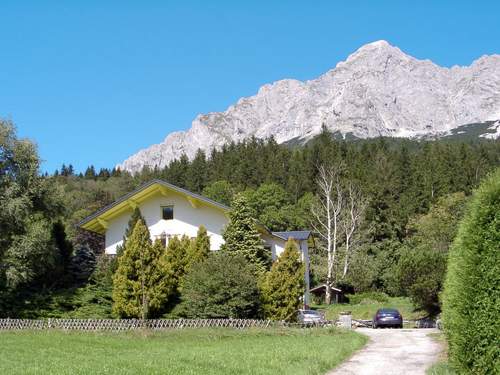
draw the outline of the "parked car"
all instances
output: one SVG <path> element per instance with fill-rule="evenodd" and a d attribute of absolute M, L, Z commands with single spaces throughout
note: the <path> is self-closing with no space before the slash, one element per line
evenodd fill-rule
<path fill-rule="evenodd" d="M 403 328 L 403 318 L 397 309 L 384 308 L 377 310 L 377 311 L 373 319 L 372 326 L 375 329 L 381 327 L 386 327 Z"/>
<path fill-rule="evenodd" d="M 313 310 L 298 310 L 297 315 L 297 320 L 299 323 L 306 324 L 321 324 L 326 322 L 326 321 L 324 317 L 320 312 Z"/>

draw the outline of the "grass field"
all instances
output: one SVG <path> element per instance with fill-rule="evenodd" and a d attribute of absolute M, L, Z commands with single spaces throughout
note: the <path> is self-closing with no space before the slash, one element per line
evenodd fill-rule
<path fill-rule="evenodd" d="M 51 331 L 36 331 L 0 332 L 0 374 L 321 374 L 334 367 L 366 343 L 367 338 L 357 333 L 331 329 L 314 329 L 306 330 L 294 329 L 252 330 L 212 329 L 202 330 L 198 329 L 166 332 L 90 333 Z"/>
<path fill-rule="evenodd" d="M 416 311 L 413 305 L 409 299 L 404 297 L 388 297 L 388 302 L 367 301 L 367 303 L 351 304 L 334 304 L 329 306 L 323 305 L 315 306 L 315 308 L 325 311 L 326 318 L 331 320 L 338 319 L 339 312 L 351 311 L 353 319 L 372 319 L 378 309 L 385 307 L 395 308 L 399 310 L 405 320 L 412 320 L 424 317 L 425 313 L 421 311 Z"/>

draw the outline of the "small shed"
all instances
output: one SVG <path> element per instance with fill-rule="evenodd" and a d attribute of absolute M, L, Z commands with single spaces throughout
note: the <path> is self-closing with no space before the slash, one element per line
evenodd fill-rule
<path fill-rule="evenodd" d="M 326 284 L 322 284 L 310 289 L 310 293 L 317 302 L 324 302 L 326 293 L 326 288 L 327 288 Z M 348 302 L 348 300 L 345 296 L 342 290 L 338 288 L 332 287 L 332 303 L 341 303 Z"/>

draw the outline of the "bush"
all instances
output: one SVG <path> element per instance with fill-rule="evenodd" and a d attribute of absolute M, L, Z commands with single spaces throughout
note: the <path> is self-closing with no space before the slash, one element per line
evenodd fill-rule
<path fill-rule="evenodd" d="M 389 301 L 388 297 L 385 293 L 381 292 L 371 291 L 373 292 L 366 292 L 349 295 L 347 295 L 350 304 L 364 304 L 381 303 L 385 303 Z"/>
<path fill-rule="evenodd" d="M 255 266 L 251 264 L 241 255 L 222 252 L 212 253 L 205 261 L 194 265 L 185 277 L 182 292 L 182 302 L 178 314 L 190 318 L 254 318 L 259 312 L 259 293 L 257 285 Z"/>
<path fill-rule="evenodd" d="M 435 316 L 440 312 L 439 293 L 441 292 L 446 266 L 447 257 L 445 253 L 423 248 L 407 249 L 403 250 L 396 272 L 397 278 L 401 287 L 408 295 L 417 308 L 424 309 L 430 316 Z"/>
<path fill-rule="evenodd" d="M 500 346 L 498 340 L 500 328 L 500 169 L 484 181 L 474 195 L 459 229 L 458 234 L 451 248 L 443 297 L 443 322 L 449 345 L 451 364 L 461 373 L 488 374 L 496 373 L 500 367 Z"/>
<path fill-rule="evenodd" d="M 412 234 L 405 240 L 395 271 L 395 275 L 401 290 L 410 297 L 417 308 L 425 310 L 430 316 L 436 316 L 441 310 L 439 295 L 441 293 L 444 280 L 449 249 L 457 233 L 458 225 L 463 215 L 466 198 L 463 193 L 455 193 L 440 198 L 437 203 L 432 206 L 427 214 L 418 216 L 412 219 L 407 229 Z"/>

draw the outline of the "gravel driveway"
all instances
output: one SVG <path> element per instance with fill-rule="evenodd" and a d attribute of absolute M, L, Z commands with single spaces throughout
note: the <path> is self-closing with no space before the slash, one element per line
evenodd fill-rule
<path fill-rule="evenodd" d="M 441 349 L 440 345 L 427 335 L 431 334 L 439 331 L 435 329 L 381 329 L 361 328 L 356 331 L 370 337 L 370 341 L 363 349 L 353 355 L 350 359 L 334 370 L 327 375 L 368 375 L 372 374 L 395 375 L 410 375 L 425 374 L 425 370 L 437 361 Z"/>

